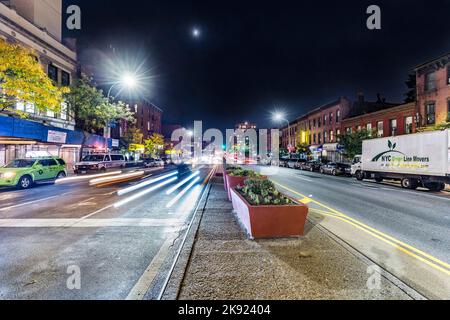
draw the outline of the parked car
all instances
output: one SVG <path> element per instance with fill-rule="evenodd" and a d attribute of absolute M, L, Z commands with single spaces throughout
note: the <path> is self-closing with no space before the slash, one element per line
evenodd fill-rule
<path fill-rule="evenodd" d="M 308 161 L 303 163 L 302 163 L 300 167 L 301 170 L 313 172 L 319 172 L 322 165 L 323 164 L 317 161 Z"/>
<path fill-rule="evenodd" d="M 287 168 L 288 166 L 288 162 L 290 161 L 290 157 L 281 157 L 279 160 L 279 165 L 280 167 L 284 167 Z"/>
<path fill-rule="evenodd" d="M 334 176 L 343 175 L 351 175 L 351 166 L 346 164 L 340 163 L 330 163 L 325 165 L 321 166 L 320 172 L 323 174 L 330 174 Z"/>
<path fill-rule="evenodd" d="M 144 166 L 148 168 L 151 167 L 164 167 L 165 163 L 162 159 L 154 158 L 146 158 L 148 159 L 144 159 Z"/>
<path fill-rule="evenodd" d="M 124 155 L 97 154 L 93 154 L 84 157 L 81 162 L 76 163 L 74 167 L 74 172 L 77 174 L 85 174 L 91 172 L 105 172 L 109 169 L 126 168 L 126 161 Z"/>
<path fill-rule="evenodd" d="M 53 157 L 47 157 L 49 158 L 29 159 L 18 159 L 13 161 L 0 169 L 0 187 L 16 187 L 20 189 L 27 189 L 32 187 L 36 183 L 51 182 L 67 176 L 66 163 L 61 158 Z"/>
<path fill-rule="evenodd" d="M 302 164 L 306 162 L 306 160 L 302 159 L 292 159 L 288 161 L 287 166 L 292 169 L 300 169 Z"/>

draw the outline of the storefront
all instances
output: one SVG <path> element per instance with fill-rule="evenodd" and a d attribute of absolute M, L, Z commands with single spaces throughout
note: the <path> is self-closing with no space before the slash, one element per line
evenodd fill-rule
<path fill-rule="evenodd" d="M 326 159 L 329 162 L 342 162 L 343 160 L 342 151 L 342 147 L 337 143 L 332 143 L 330 144 L 324 144 L 322 147 L 322 159 Z"/>
<path fill-rule="evenodd" d="M 84 136 L 83 132 L 52 127 L 36 122 L 10 117 L 0 116 L 0 167 L 15 159 L 27 157 L 34 152 L 42 154 L 46 153 L 53 156 L 61 157 L 67 164 L 67 168 L 72 168 L 74 163 L 79 161 L 81 147 L 84 140 Z M 92 143 L 93 147 L 106 145 L 106 140 L 102 137 L 90 135 L 86 142 Z"/>

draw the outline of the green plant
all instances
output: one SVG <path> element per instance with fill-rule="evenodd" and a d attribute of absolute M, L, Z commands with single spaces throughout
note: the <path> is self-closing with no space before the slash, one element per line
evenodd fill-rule
<path fill-rule="evenodd" d="M 251 170 L 247 170 L 239 167 L 238 168 L 228 169 L 227 172 L 230 176 L 237 177 L 260 178 L 263 177 L 259 174 Z"/>
<path fill-rule="evenodd" d="M 249 179 L 245 181 L 244 186 L 239 186 L 235 189 L 252 205 L 294 205 L 295 203 L 289 198 L 280 193 L 272 182 L 268 180 Z"/>

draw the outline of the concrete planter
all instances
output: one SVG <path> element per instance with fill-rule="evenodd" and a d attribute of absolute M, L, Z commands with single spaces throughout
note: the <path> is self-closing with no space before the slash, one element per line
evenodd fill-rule
<path fill-rule="evenodd" d="M 308 207 L 304 204 L 277 206 L 252 206 L 234 188 L 230 191 L 234 210 L 238 217 L 241 223 L 245 228 L 250 237 L 254 239 L 269 238 L 282 238 L 303 236 L 308 212 Z"/>
<path fill-rule="evenodd" d="M 228 194 L 228 198 L 231 202 L 231 189 L 232 189 L 240 185 L 243 185 L 246 179 L 247 181 L 248 177 L 241 177 L 231 176 L 227 174 L 226 175 L 226 187 Z"/>

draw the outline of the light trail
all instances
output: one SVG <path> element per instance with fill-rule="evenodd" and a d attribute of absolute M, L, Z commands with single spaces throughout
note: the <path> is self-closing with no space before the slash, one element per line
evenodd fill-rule
<path fill-rule="evenodd" d="M 200 182 L 200 177 L 198 177 L 193 181 L 182 191 L 172 200 L 167 204 L 166 208 L 170 208 L 186 194 L 199 180 Z"/>
<path fill-rule="evenodd" d="M 159 184 L 147 189 L 142 191 L 114 204 L 114 208 L 118 208 L 135 200 L 149 193 L 157 190 L 177 180 L 178 179 L 177 177 L 173 177 Z"/>
<path fill-rule="evenodd" d="M 118 195 L 121 196 L 137 190 L 155 183 L 174 176 L 178 174 L 178 171 L 174 171 L 174 172 L 146 181 L 145 181 L 134 186 L 123 189 L 118 191 Z"/>
<path fill-rule="evenodd" d="M 145 172 L 143 171 L 136 171 L 138 172 L 133 172 L 125 174 L 118 175 L 110 177 L 107 177 L 90 180 L 90 185 L 98 185 L 106 183 L 110 183 L 126 181 L 131 179 L 136 178 L 143 176 Z"/>
<path fill-rule="evenodd" d="M 187 178 L 182 181 L 173 187 L 169 189 L 166 193 L 168 195 L 170 195 L 182 186 L 200 174 L 200 171 L 197 171 L 191 175 Z"/>
<path fill-rule="evenodd" d="M 61 183 L 68 182 L 85 180 L 102 177 L 116 175 L 118 175 L 122 173 L 122 171 L 114 171 L 116 172 L 112 172 L 100 174 L 90 175 L 82 176 L 68 177 L 59 179 L 54 182 L 56 183 Z"/>

